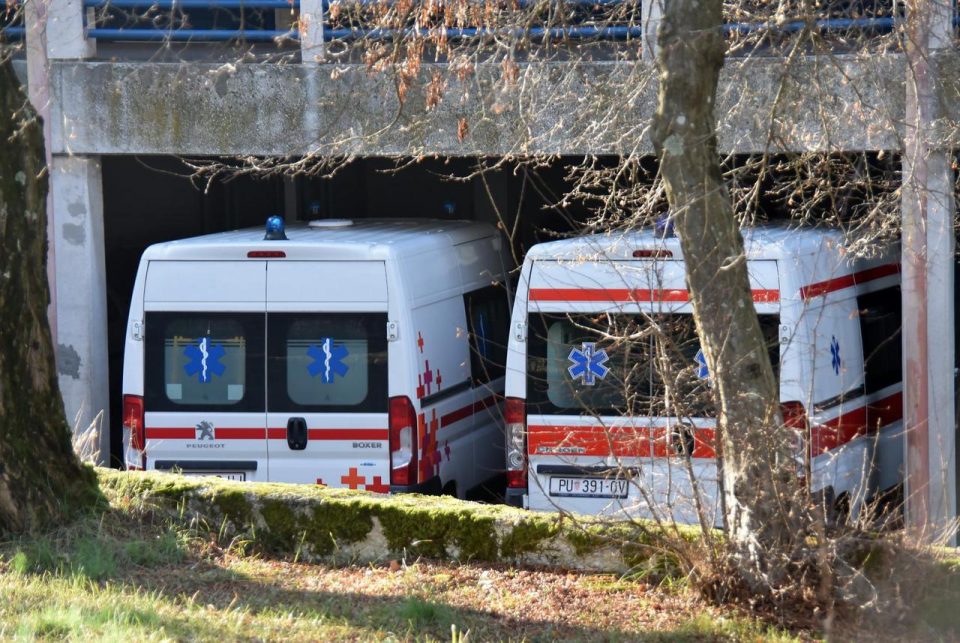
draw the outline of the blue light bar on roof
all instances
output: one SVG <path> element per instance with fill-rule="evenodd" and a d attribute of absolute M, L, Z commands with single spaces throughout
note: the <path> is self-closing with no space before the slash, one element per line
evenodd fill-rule
<path fill-rule="evenodd" d="M 277 215 L 273 215 L 266 220 L 265 229 L 265 235 L 264 240 L 269 240 L 273 241 L 278 240 L 287 240 L 287 237 L 285 233 L 285 225 L 283 217 Z"/>

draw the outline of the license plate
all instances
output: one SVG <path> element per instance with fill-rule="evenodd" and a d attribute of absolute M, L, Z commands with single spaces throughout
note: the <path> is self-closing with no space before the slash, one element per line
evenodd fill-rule
<path fill-rule="evenodd" d="M 628 481 L 624 479 L 579 477 L 551 477 L 549 483 L 549 495 L 555 497 L 582 497 L 605 498 L 626 498 L 628 494 Z"/>
<path fill-rule="evenodd" d="M 193 471 L 191 472 L 183 472 L 183 475 L 188 476 L 216 477 L 228 480 L 241 481 L 246 481 L 246 472 L 207 472 L 205 471 L 201 472 Z"/>

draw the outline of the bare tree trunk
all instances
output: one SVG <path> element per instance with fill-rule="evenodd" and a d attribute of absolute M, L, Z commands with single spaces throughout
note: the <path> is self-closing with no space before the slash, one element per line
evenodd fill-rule
<path fill-rule="evenodd" d="M 687 281 L 699 335 L 718 397 L 725 507 L 730 538 L 738 568 L 751 587 L 758 589 L 778 584 L 786 571 L 787 560 L 801 527 L 790 431 L 781 426 L 778 391 L 752 300 L 743 245 L 729 196 L 722 179 L 715 131 L 714 102 L 725 49 L 721 29 L 721 0 L 667 0 L 659 34 L 659 102 L 652 133 L 675 227 L 686 259 Z"/>
<path fill-rule="evenodd" d="M 46 182 L 42 128 L 7 60 L 0 61 L 0 532 L 23 531 L 42 525 L 96 502 L 98 495 L 94 473 L 79 463 L 72 446 L 58 385 L 47 315 L 49 292 L 46 269 Z"/>

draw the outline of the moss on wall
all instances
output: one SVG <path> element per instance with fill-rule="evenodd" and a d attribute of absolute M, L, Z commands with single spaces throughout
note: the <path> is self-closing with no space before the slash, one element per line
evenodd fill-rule
<path fill-rule="evenodd" d="M 174 520 L 197 521 L 224 532 L 226 536 L 242 535 L 268 554 L 305 560 L 339 559 L 367 561 L 404 556 L 470 561 L 551 564 L 577 569 L 618 572 L 631 569 L 660 549 L 648 546 L 655 526 L 575 520 L 551 513 L 536 513 L 505 506 L 483 505 L 450 498 L 414 495 L 388 496 L 349 490 L 274 483 L 240 483 L 211 478 L 186 478 L 169 474 L 98 470 L 101 486 L 113 503 L 129 505 L 135 501 L 167 514 Z"/>

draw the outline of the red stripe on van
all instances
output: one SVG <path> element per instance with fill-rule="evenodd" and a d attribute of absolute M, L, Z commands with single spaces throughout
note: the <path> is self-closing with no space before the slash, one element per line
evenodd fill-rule
<path fill-rule="evenodd" d="M 489 407 L 497 404 L 496 395 L 491 395 L 484 399 L 441 416 L 440 423 L 441 428 L 445 427 L 472 416 Z"/>
<path fill-rule="evenodd" d="M 528 429 L 528 448 L 530 456 L 554 455 L 568 457 L 575 456 L 670 457 L 675 455 L 669 443 L 666 427 L 615 427 L 593 426 L 537 425 L 531 425 Z M 715 430 L 711 428 L 697 428 L 694 433 L 695 444 L 693 458 L 715 458 Z"/>
<path fill-rule="evenodd" d="M 614 427 L 592 426 L 532 425 L 528 428 L 528 447 L 530 456 L 547 455 L 570 457 L 579 455 L 605 457 L 670 457 L 675 454 L 668 444 L 665 427 Z M 902 393 L 898 392 L 873 403 L 855 408 L 825 422 L 811 427 L 811 454 L 817 456 L 836 449 L 861 436 L 902 419 Z M 715 458 L 715 430 L 711 428 L 698 428 L 695 432 L 694 458 Z"/>
<path fill-rule="evenodd" d="M 894 394 L 872 403 L 868 404 L 868 422 L 871 428 L 879 428 L 903 419 L 903 396 L 901 391 Z"/>
<path fill-rule="evenodd" d="M 366 429 L 362 428 L 352 429 L 324 428 L 322 429 L 308 429 L 308 441 L 328 441 L 339 440 L 343 441 L 360 440 L 387 440 L 389 436 L 388 429 Z M 287 435 L 287 427 L 268 428 L 268 439 L 286 440 Z"/>
<path fill-rule="evenodd" d="M 816 456 L 837 448 L 861 436 L 865 435 L 902 419 L 902 393 L 898 392 L 885 398 L 851 410 L 820 425 L 811 426 L 812 455 Z"/>
<path fill-rule="evenodd" d="M 800 292 L 801 298 L 805 300 L 874 280 L 900 273 L 900 264 L 893 264 L 887 264 L 847 275 L 801 287 Z"/>
<path fill-rule="evenodd" d="M 531 288 L 529 292 L 530 301 L 552 301 L 569 302 L 592 301 L 632 302 L 689 302 L 689 294 L 687 290 L 679 289 L 656 290 L 646 289 L 569 289 Z M 780 295 L 779 290 L 764 289 L 756 289 L 751 291 L 754 302 L 763 303 L 779 303 Z"/>
<path fill-rule="evenodd" d="M 145 430 L 146 439 L 194 439 L 196 436 L 196 428 L 159 428 L 147 427 Z"/>

